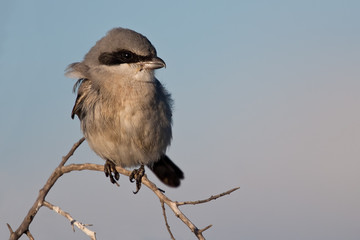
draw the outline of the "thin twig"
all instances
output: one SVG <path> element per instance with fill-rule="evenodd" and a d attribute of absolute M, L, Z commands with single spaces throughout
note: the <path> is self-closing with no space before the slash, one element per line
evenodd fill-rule
<path fill-rule="evenodd" d="M 62 216 L 63 216 L 69 220 L 73 229 L 73 231 L 75 231 L 74 226 L 75 226 L 85 233 L 88 236 L 93 240 L 96 240 L 96 233 L 85 227 L 88 226 L 93 226 L 90 224 L 84 224 L 79 222 L 72 217 L 69 213 L 64 211 L 59 207 L 52 204 L 44 200 L 43 205 L 44 206 L 54 211 Z"/>
<path fill-rule="evenodd" d="M 78 142 L 76 142 L 66 156 L 63 156 L 62 160 L 58 167 L 60 167 L 64 166 L 67 160 L 73 155 L 76 150 L 81 144 L 85 139 L 83 136 Z"/>
<path fill-rule="evenodd" d="M 225 192 L 215 195 L 203 200 L 192 201 L 188 201 L 178 202 L 177 200 L 176 205 L 178 206 L 185 205 L 189 205 L 189 204 L 193 205 L 205 203 L 216 199 L 226 195 L 230 194 L 235 191 L 239 189 L 241 187 L 238 187 L 231 189 Z"/>
<path fill-rule="evenodd" d="M 165 224 L 172 240 L 176 240 L 175 239 L 170 229 L 170 227 L 168 223 L 166 214 L 164 202 L 160 200 L 162 209 L 165 222 Z"/>

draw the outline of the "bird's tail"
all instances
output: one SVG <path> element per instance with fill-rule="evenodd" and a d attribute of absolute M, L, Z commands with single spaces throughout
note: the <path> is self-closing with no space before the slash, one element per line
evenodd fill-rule
<path fill-rule="evenodd" d="M 180 168 L 173 163 L 166 155 L 162 155 L 158 161 L 150 165 L 150 163 L 148 166 L 159 179 L 165 184 L 171 187 L 178 187 L 180 184 L 180 179 L 184 179 L 184 175 Z"/>

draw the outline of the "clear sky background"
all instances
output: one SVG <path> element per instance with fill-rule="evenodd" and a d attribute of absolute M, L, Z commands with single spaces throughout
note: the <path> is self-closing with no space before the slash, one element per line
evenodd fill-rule
<path fill-rule="evenodd" d="M 179 189 L 170 189 L 162 185 L 151 173 L 147 174 L 173 199 L 181 201 L 202 199 L 237 186 L 242 188 L 231 195 L 203 205 L 183 207 L 184 212 L 199 227 L 215 225 L 203 234 L 209 239 L 218 239 L 277 240 L 281 239 L 354 240 L 360 239 L 360 111 L 360 1 L 257 1 L 115 1 L 40 1 L 1 1 L 0 7 L 0 239 L 7 239 L 9 235 L 6 223 L 17 229 L 50 174 L 73 144 L 82 137 L 78 119 L 72 120 L 70 114 L 76 96 L 71 92 L 75 80 L 66 78 L 63 74 L 67 64 L 81 60 L 91 47 L 112 28 L 120 26 L 133 29 L 147 36 L 157 49 L 158 55 L 166 61 L 168 67 L 157 71 L 157 77 L 164 83 L 175 99 L 174 120 L 174 138 L 168 154 L 185 171 L 185 179 Z M 99 239 L 169 239 L 157 197 L 145 187 L 136 195 L 131 194 L 135 187 L 125 176 L 120 178 L 120 188 L 115 187 L 100 172 L 77 172 L 64 175 L 50 191 L 47 200 L 69 212 L 80 222 L 92 223 Z M 36 239 L 89 239 L 80 230 L 73 233 L 67 220 L 43 207 L 29 228 Z M 70 162 L 104 164 L 84 142 Z M 176 239 L 196 239 L 184 224 L 168 211 L 170 225 Z"/>

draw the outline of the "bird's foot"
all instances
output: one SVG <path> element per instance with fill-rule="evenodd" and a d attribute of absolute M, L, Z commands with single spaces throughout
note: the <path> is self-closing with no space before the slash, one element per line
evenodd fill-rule
<path fill-rule="evenodd" d="M 104 172 L 106 176 L 110 178 L 111 183 L 116 184 L 118 187 L 119 185 L 117 181 L 118 179 L 119 181 L 120 175 L 116 169 L 116 168 L 115 164 L 111 161 L 110 160 L 106 160 L 106 163 L 104 165 Z"/>
<path fill-rule="evenodd" d="M 136 183 L 136 191 L 132 193 L 136 194 L 140 190 L 141 186 L 142 177 L 146 174 L 145 173 L 144 165 L 141 165 L 139 169 L 134 169 L 131 173 L 129 177 L 130 181 L 130 182 L 134 182 L 135 179 Z"/>

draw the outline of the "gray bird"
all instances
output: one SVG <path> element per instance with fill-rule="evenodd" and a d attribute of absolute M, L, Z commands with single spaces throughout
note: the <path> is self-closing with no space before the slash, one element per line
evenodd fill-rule
<path fill-rule="evenodd" d="M 77 97 L 71 116 L 78 115 L 83 133 L 89 145 L 94 152 L 106 161 L 104 168 L 105 174 L 110 177 L 112 183 L 119 179 L 119 174 L 114 166 L 129 167 L 142 166 L 133 171 L 130 177 L 131 183 L 136 179 L 137 193 L 141 185 L 141 179 L 144 174 L 144 165 L 148 166 L 162 182 L 171 187 L 176 187 L 180 185 L 180 180 L 184 178 L 183 173 L 165 154 L 167 148 L 170 144 L 172 137 L 172 101 L 171 96 L 159 81 L 154 77 L 154 70 L 165 67 L 165 62 L 157 56 L 155 48 L 146 37 L 130 29 L 114 28 L 95 44 L 85 56 L 83 61 L 70 64 L 66 71 L 66 76 L 79 79 L 74 86 L 74 93 L 77 89 Z"/>

